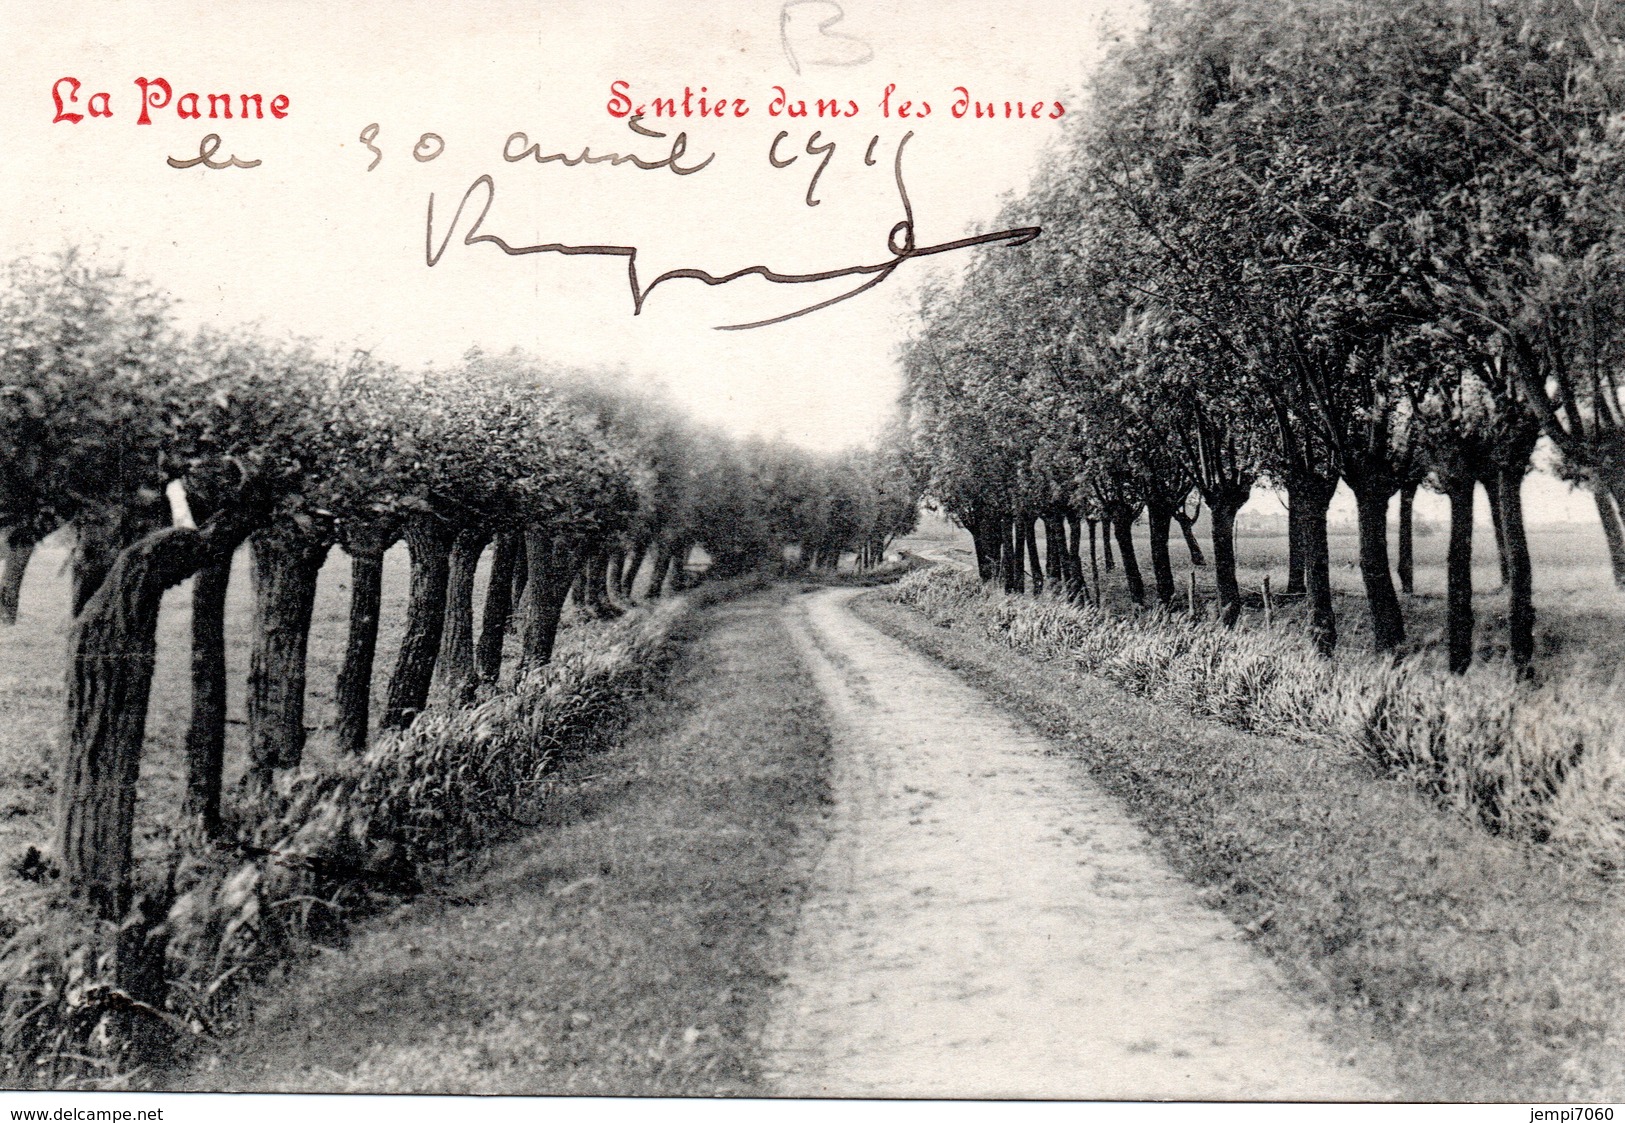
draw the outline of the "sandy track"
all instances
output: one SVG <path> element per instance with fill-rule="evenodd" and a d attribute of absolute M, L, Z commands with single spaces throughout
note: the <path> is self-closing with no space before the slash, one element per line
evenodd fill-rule
<path fill-rule="evenodd" d="M 835 715 L 834 807 L 830 841 L 802 913 L 784 994 L 768 1032 L 768 1066 L 780 1092 L 795 1095 L 1259 1099 L 1378 1099 L 1384 1094 L 1334 1059 L 1314 1034 L 1307 1012 L 1291 999 L 1230 920 L 1198 903 L 1193 890 L 1166 867 L 1142 830 L 1051 747 L 954 676 L 854 617 L 844 606 L 853 590 L 824 590 L 788 603 L 791 629 Z"/>

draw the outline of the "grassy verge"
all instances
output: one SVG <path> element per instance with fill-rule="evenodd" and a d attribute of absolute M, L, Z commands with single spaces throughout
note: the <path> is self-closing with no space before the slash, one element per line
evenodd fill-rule
<path fill-rule="evenodd" d="M 820 839 L 817 826 L 827 797 L 827 727 L 816 690 L 804 677 L 770 593 L 718 607 L 701 619 L 705 631 L 615 744 L 554 774 L 536 831 L 482 853 L 465 873 L 363 929 L 349 948 L 304 966 L 254 998 L 254 1023 L 186 1078 L 195 1089 L 698 1095 L 761 1093 L 756 1049 L 789 930 Z"/>
<path fill-rule="evenodd" d="M 1321 739 L 1337 750 L 1359 755 L 1494 833 L 1530 842 L 1611 875 L 1625 870 L 1625 734 L 1616 718 L 1625 705 L 1621 682 L 1573 672 L 1541 685 L 1521 680 L 1506 661 L 1476 666 L 1465 675 L 1452 675 L 1426 654 L 1399 660 L 1350 655 L 1334 661 L 1321 658 L 1300 630 L 1291 627 L 1227 628 L 1211 617 L 1164 613 L 1112 613 L 1054 598 L 994 595 L 971 575 L 940 569 L 903 579 L 895 598 L 942 624 L 970 627 L 1025 653 L 1072 663 L 1134 692 L 1237 726 Z"/>
<path fill-rule="evenodd" d="M 1032 658 L 990 638 L 976 626 L 932 619 L 874 595 L 853 603 L 859 615 L 957 671 L 1071 750 L 1156 838 L 1173 865 L 1242 926 L 1296 987 L 1331 1011 L 1341 1040 L 1352 1050 L 1379 1049 L 1414 1099 L 1620 1099 L 1625 1084 L 1625 892 L 1573 864 L 1489 834 L 1435 807 L 1408 786 L 1378 777 L 1368 762 L 1315 741 L 1260 736 L 1189 717 L 1174 697 L 1135 698 L 1066 660 Z"/>
<path fill-rule="evenodd" d="M 119 1085 L 166 1066 L 177 1052 L 229 1030 L 243 1011 L 239 996 L 244 985 L 315 947 L 340 945 L 356 921 L 415 894 L 436 867 L 507 837 L 548 799 L 551 777 L 563 763 L 588 755 L 608 740 L 633 699 L 659 681 L 675 656 L 695 602 L 728 594 L 734 587 L 710 588 L 602 623 L 580 625 L 565 632 L 548 666 L 466 708 L 430 708 L 408 731 L 380 735 L 364 756 L 290 771 L 223 846 L 177 835 L 162 876 L 142 878 L 133 915 L 117 926 L 86 917 L 48 880 L 36 884 L 22 923 L 0 951 L 0 1074 L 9 1085 Z"/>

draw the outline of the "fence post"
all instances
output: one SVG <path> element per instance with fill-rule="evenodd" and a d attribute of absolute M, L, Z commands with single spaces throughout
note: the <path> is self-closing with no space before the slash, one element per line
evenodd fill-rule
<path fill-rule="evenodd" d="M 1271 590 L 1270 576 L 1266 573 L 1262 580 L 1262 599 L 1264 618 L 1264 623 L 1266 630 L 1273 625 L 1273 600 Z"/>
<path fill-rule="evenodd" d="M 1194 618 L 1197 608 L 1197 578 L 1194 570 L 1188 573 L 1188 610 L 1190 615 Z"/>

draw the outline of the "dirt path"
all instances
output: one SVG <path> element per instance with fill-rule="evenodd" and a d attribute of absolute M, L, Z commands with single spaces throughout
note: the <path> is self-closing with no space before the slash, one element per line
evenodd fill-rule
<path fill-rule="evenodd" d="M 796 938 L 787 982 L 767 1036 L 769 1073 L 783 1094 L 1067 1098 L 1378 1099 L 1384 1094 L 1328 1054 L 1309 1021 L 1230 921 L 1205 907 L 1159 858 L 1146 835 L 1072 765 L 957 678 L 851 615 L 844 607 L 854 590 L 823 590 L 790 603 L 791 630 L 834 714 L 834 822 Z"/>
<path fill-rule="evenodd" d="M 536 829 L 489 850 L 419 898 L 364 925 L 345 949 L 327 951 L 251 997 L 252 1022 L 189 1073 L 165 1074 L 158 1086 L 188 1090 L 562 1095 L 762 1095 L 757 1050 L 795 910 L 813 861 L 827 795 L 824 710 L 785 631 L 777 591 L 709 608 L 704 631 L 686 647 L 670 679 L 640 703 L 615 745 L 564 766 Z"/>

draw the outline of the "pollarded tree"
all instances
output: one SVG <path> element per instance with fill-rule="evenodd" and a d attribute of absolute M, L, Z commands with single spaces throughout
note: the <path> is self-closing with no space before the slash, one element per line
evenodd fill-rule
<path fill-rule="evenodd" d="M 1427 340 L 1432 355 L 1415 363 L 1415 369 L 1429 374 L 1414 409 L 1414 430 L 1421 454 L 1450 503 L 1450 535 L 1447 559 L 1447 653 L 1449 669 L 1461 674 L 1471 665 L 1474 647 L 1474 612 L 1472 598 L 1472 548 L 1474 495 L 1480 480 L 1493 481 L 1489 496 L 1492 508 L 1499 505 L 1509 541 L 1505 553 L 1513 571 L 1509 573 L 1513 613 L 1509 619 L 1513 661 L 1526 667 L 1532 657 L 1533 614 L 1526 544 L 1522 542 L 1523 522 L 1518 501 L 1521 481 L 1538 433 L 1533 417 L 1519 406 L 1517 381 L 1504 362 L 1486 361 L 1478 348 L 1455 349 L 1436 336 Z"/>
<path fill-rule="evenodd" d="M 14 548 L 26 548 L 61 525 L 74 524 L 79 538 L 73 561 L 73 613 L 77 613 L 101 581 L 121 546 L 163 521 L 162 491 L 167 480 L 161 458 L 169 418 L 167 406 L 176 372 L 167 304 L 148 284 L 91 263 L 72 250 L 49 259 L 23 258 L 5 264 L 0 280 L 0 524 Z M 10 580 L 20 582 L 19 553 Z"/>
<path fill-rule="evenodd" d="M 810 451 L 783 441 L 753 437 L 744 441 L 741 450 L 753 488 L 758 496 L 769 533 L 777 542 L 798 547 L 796 568 L 807 570 L 816 567 L 815 544 L 823 538 L 829 521 L 829 495 L 824 479 L 822 459 Z"/>
<path fill-rule="evenodd" d="M 276 360 L 252 347 L 206 372 L 183 361 L 191 352 L 172 349 L 173 369 L 184 374 L 169 382 L 159 415 L 165 426 L 155 463 L 170 503 L 172 525 L 143 535 L 117 552 L 100 583 L 76 617 L 71 631 L 67 718 L 59 792 L 57 848 L 67 882 L 105 916 L 120 916 L 129 903 L 135 782 L 142 747 L 159 606 L 163 592 L 204 567 L 222 563 L 253 532 L 269 524 L 284 497 L 299 490 L 309 469 L 304 439 L 311 426 L 307 401 L 289 390 L 266 401 L 251 400 L 264 383 L 265 362 L 275 369 Z M 189 782 L 197 814 L 208 815 L 197 799 L 204 780 L 194 775 Z M 197 521 L 187 496 L 196 497 Z"/>
<path fill-rule="evenodd" d="M 653 395 L 635 388 L 618 372 L 570 370 L 547 366 L 517 351 L 491 356 L 476 349 L 466 357 L 461 378 L 479 387 L 495 413 L 482 424 L 512 449 L 505 468 L 485 480 L 492 493 L 477 521 L 464 526 L 451 553 L 442 676 L 454 700 L 466 700 L 479 680 L 496 681 L 504 632 L 515 603 L 509 561 L 495 557 L 479 644 L 474 643 L 472 615 L 473 578 L 480 551 L 495 535 L 499 550 L 511 543 L 513 567 L 524 556 L 526 579 L 517 601 L 521 619 L 522 663 L 529 668 L 547 662 L 565 595 L 576 585 L 587 612 L 605 612 L 609 564 L 653 484 L 661 414 L 670 410 Z M 533 588 L 530 580 L 541 575 L 546 580 Z"/>
<path fill-rule="evenodd" d="M 1012 358 L 1018 356 L 998 319 L 986 317 L 983 301 L 997 280 L 985 272 L 979 279 L 974 270 L 957 294 L 935 284 L 922 288 L 920 308 L 922 324 L 902 352 L 905 381 L 902 402 L 914 447 L 931 469 L 927 489 L 972 535 L 980 577 L 1011 587 L 1022 563 L 1013 536 L 1022 489 L 1022 467 L 1029 446 L 1023 437 L 1031 421 L 1021 397 L 1010 392 Z"/>
<path fill-rule="evenodd" d="M 1179 464 L 1174 477 L 1191 480 L 1209 510 L 1211 543 L 1221 618 L 1232 625 L 1240 614 L 1240 596 L 1235 549 L 1235 522 L 1266 462 L 1271 445 L 1270 421 L 1259 408 L 1259 396 L 1251 389 L 1245 368 L 1238 369 L 1234 353 L 1223 347 L 1198 323 L 1182 322 L 1162 308 L 1147 308 L 1127 320 L 1120 344 L 1139 360 L 1129 379 L 1146 418 L 1150 437 L 1165 444 Z"/>
<path fill-rule="evenodd" d="M 1618 149 L 1607 139 L 1610 95 L 1585 36 L 1574 31 L 1578 8 L 1564 0 L 1500 0 L 1491 4 L 1438 0 L 1394 11 L 1400 29 L 1369 53 L 1395 92 L 1358 122 L 1372 164 L 1404 170 L 1371 185 L 1388 218 L 1371 228 L 1367 241 L 1400 276 L 1418 330 L 1442 340 L 1453 357 L 1445 383 L 1426 387 L 1431 401 L 1463 412 L 1433 427 L 1434 442 L 1463 442 L 1441 461 L 1465 521 L 1469 518 L 1471 485 L 1457 474 L 1475 462 L 1490 496 L 1509 597 L 1510 648 L 1516 664 L 1532 660 L 1534 607 L 1520 492 L 1540 423 L 1571 465 L 1585 465 L 1608 440 L 1592 422 L 1606 383 L 1576 373 L 1611 335 L 1589 319 L 1591 306 L 1611 317 L 1614 300 L 1590 304 L 1598 289 L 1583 277 L 1604 262 L 1610 207 L 1596 213 L 1587 202 L 1587 169 L 1606 165 Z M 1460 670 L 1471 656 L 1470 520 L 1452 533 L 1459 557 L 1453 568 L 1452 662 Z"/>
<path fill-rule="evenodd" d="M 500 524 L 527 525 L 516 513 L 515 495 L 528 492 L 526 481 L 546 472 L 551 451 L 537 441 L 538 418 L 554 408 L 547 392 L 521 381 L 510 366 L 488 364 L 477 356 L 454 371 L 425 371 L 416 378 L 412 461 L 416 490 L 407 502 L 415 509 L 403 519 L 403 533 L 409 553 L 411 578 L 405 634 L 390 682 L 382 726 L 387 729 L 403 728 L 426 707 L 445 630 L 453 553 L 460 553 L 458 601 L 471 592 L 474 563 Z"/>
<path fill-rule="evenodd" d="M 628 555 L 637 550 L 633 538 L 646 531 L 656 504 L 663 471 L 662 458 L 675 452 L 668 444 L 668 432 L 680 413 L 661 391 L 635 385 L 624 370 L 573 369 L 553 372 L 548 383 L 560 394 L 564 407 L 592 424 L 608 447 L 616 449 L 635 498 L 617 509 L 620 517 L 603 522 L 600 529 L 580 543 L 579 571 L 574 585 L 581 610 L 591 616 L 610 615 L 618 610 L 609 596 L 621 592 L 621 577 Z"/>
<path fill-rule="evenodd" d="M 350 559 L 351 588 L 345 656 L 335 683 L 335 724 L 339 751 L 358 755 L 366 749 L 370 732 L 372 684 L 380 617 L 385 553 L 400 539 L 405 519 L 425 511 L 426 471 L 415 439 L 421 424 L 416 414 L 417 400 L 401 372 L 362 354 L 354 355 L 341 377 L 334 406 L 354 446 L 347 456 L 355 476 L 371 481 L 364 494 L 353 494 L 333 518 L 335 537 Z"/>
<path fill-rule="evenodd" d="M 305 656 L 318 571 L 331 540 L 333 515 L 369 492 L 358 457 L 366 444 L 336 416 L 337 367 L 304 342 L 269 342 L 243 330 L 228 334 L 202 329 L 177 353 L 186 394 L 177 401 L 168 462 L 186 478 L 192 511 L 199 519 L 245 505 L 257 512 L 251 540 L 254 609 L 247 704 L 251 785 L 263 792 L 276 768 L 298 764 L 304 740 Z M 221 776 L 226 724 L 225 605 L 231 566 L 230 551 L 213 556 L 198 572 L 192 591 L 192 713 L 187 738 L 188 778 L 186 811 L 208 832 L 219 827 Z"/>
<path fill-rule="evenodd" d="M 604 541 L 623 532 L 637 507 L 636 464 L 628 451 L 610 444 L 594 418 L 566 411 L 539 410 L 532 415 L 530 439 L 545 457 L 545 462 L 534 462 L 532 474 L 518 481 L 516 508 L 524 514 L 528 577 L 518 612 L 521 643 L 520 675 L 540 667 L 550 660 L 562 611 L 582 558 Z"/>
<path fill-rule="evenodd" d="M 866 508 L 870 513 L 859 544 L 862 564 L 872 566 L 881 564 L 894 539 L 912 533 L 917 526 L 926 469 L 912 453 L 901 419 L 894 417 L 884 428 L 873 447 L 857 453 L 869 501 Z"/>
<path fill-rule="evenodd" d="M 657 423 L 650 426 L 647 439 L 648 473 L 644 476 L 639 507 L 630 527 L 632 542 L 622 569 L 621 590 L 626 599 L 632 599 L 638 574 L 645 569 L 651 574 L 646 595 L 652 599 L 660 597 L 670 560 L 691 521 L 698 480 L 691 466 L 699 436 L 688 421 L 673 412 L 662 414 Z"/>

